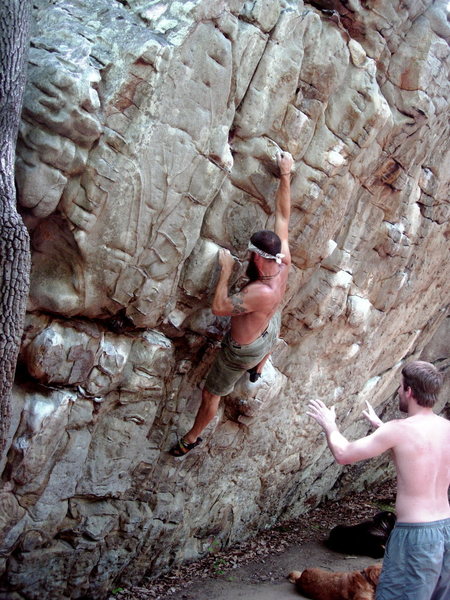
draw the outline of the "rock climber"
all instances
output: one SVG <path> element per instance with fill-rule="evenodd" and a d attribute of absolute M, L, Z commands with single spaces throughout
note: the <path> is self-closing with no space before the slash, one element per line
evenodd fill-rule
<path fill-rule="evenodd" d="M 281 316 L 279 308 L 285 294 L 291 259 L 288 242 L 288 231 L 291 208 L 290 185 L 291 171 L 293 164 L 292 156 L 287 152 L 278 152 L 277 161 L 280 179 L 275 201 L 275 231 L 264 230 L 254 233 L 251 237 L 248 249 L 251 254 L 247 274 L 249 281 L 239 293 L 229 295 L 228 284 L 233 269 L 234 259 L 226 248 L 219 251 L 219 262 L 221 269 L 212 304 L 212 312 L 218 316 L 230 316 L 230 330 L 227 334 L 206 378 L 202 392 L 202 399 L 192 428 L 171 448 L 170 453 L 178 457 L 185 455 L 202 441 L 200 435 L 217 413 L 221 397 L 229 394 L 242 374 L 248 371 L 252 382 L 257 381 L 276 341 L 280 330 Z"/>

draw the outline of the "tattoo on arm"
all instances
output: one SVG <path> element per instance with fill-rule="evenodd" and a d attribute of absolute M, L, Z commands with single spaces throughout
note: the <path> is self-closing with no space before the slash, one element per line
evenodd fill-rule
<path fill-rule="evenodd" d="M 245 313 L 246 311 L 244 307 L 244 295 L 242 292 L 231 297 L 232 309 L 232 315 L 240 315 Z"/>

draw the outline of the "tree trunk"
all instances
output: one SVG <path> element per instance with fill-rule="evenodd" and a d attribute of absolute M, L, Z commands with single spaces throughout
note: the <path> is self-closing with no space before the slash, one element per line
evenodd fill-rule
<path fill-rule="evenodd" d="M 0 459 L 4 452 L 10 425 L 11 404 L 10 395 L 21 338 L 29 287 L 30 253 L 28 233 L 16 208 L 16 195 L 14 177 L 15 149 L 22 105 L 29 38 L 31 0 L 2 0 L 0 6 L 0 54 L 1 58 L 0 77 Z"/>

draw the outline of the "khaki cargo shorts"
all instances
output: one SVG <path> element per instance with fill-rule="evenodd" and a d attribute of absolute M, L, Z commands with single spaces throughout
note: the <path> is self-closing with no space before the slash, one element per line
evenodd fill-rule
<path fill-rule="evenodd" d="M 240 345 L 233 341 L 229 333 L 226 335 L 222 343 L 222 347 L 217 354 L 205 381 L 205 389 L 212 394 L 220 396 L 226 396 L 232 391 L 236 383 L 243 373 L 257 365 L 273 348 L 278 338 L 281 322 L 281 312 L 277 312 L 272 318 L 265 332 L 258 338 L 250 344 L 244 345 Z"/>

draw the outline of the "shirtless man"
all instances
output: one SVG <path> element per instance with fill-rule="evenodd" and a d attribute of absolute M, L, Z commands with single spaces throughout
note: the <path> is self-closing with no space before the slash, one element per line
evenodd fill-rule
<path fill-rule="evenodd" d="M 408 415 L 407 419 L 394 420 L 383 424 L 369 403 L 364 415 L 377 429 L 372 434 L 352 442 L 348 441 L 339 431 L 335 421 L 335 408 L 328 409 L 321 400 L 311 400 L 308 413 L 324 428 L 330 450 L 339 464 L 348 464 L 377 456 L 390 449 L 397 473 L 397 491 L 396 504 L 397 522 L 388 541 L 381 575 L 376 594 L 376 600 L 450 600 L 450 508 L 448 494 L 450 482 L 450 422 L 434 413 L 432 409 L 442 384 L 442 376 L 431 363 L 415 361 L 404 366 L 402 373 L 402 382 L 398 390 L 399 409 Z"/>
<path fill-rule="evenodd" d="M 231 316 L 230 332 L 226 336 L 206 379 L 202 393 L 202 400 L 193 426 L 169 452 L 175 456 L 183 456 L 201 442 L 200 434 L 216 415 L 221 397 L 229 394 L 242 374 L 249 370 L 251 381 L 257 381 L 279 334 L 281 316 L 278 309 L 285 293 L 291 259 L 288 243 L 288 230 L 291 206 L 290 191 L 290 175 L 293 163 L 292 156 L 285 151 L 277 154 L 277 162 L 280 172 L 280 179 L 275 202 L 275 231 L 259 231 L 252 235 L 249 246 L 251 256 L 247 273 L 250 281 L 238 294 L 228 295 L 228 284 L 233 268 L 234 261 L 229 251 L 221 248 L 219 255 L 221 270 L 212 305 L 212 312 L 218 316 Z"/>

